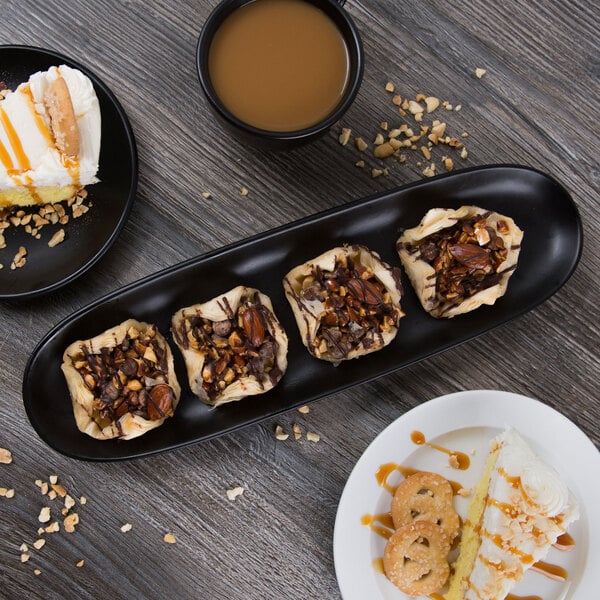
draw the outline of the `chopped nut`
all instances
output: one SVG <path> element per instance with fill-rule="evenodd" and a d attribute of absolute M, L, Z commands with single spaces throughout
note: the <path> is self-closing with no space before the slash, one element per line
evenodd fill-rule
<path fill-rule="evenodd" d="M 67 494 L 66 490 L 65 489 L 62 485 L 54 483 L 53 485 L 52 483 L 52 489 L 62 498 L 64 498 Z"/>
<path fill-rule="evenodd" d="M 400 95 L 394 95 L 392 99 L 393 104 L 397 106 L 401 106 L 402 104 L 402 99 Z"/>
<path fill-rule="evenodd" d="M 379 145 L 383 144 L 384 140 L 383 136 L 382 134 L 378 132 L 376 135 L 374 142 L 375 145 Z"/>
<path fill-rule="evenodd" d="M 284 441 L 288 439 L 289 438 L 289 434 L 285 433 L 283 429 L 280 425 L 277 425 L 275 431 L 275 436 L 277 440 Z"/>
<path fill-rule="evenodd" d="M 297 424 L 293 424 L 292 428 L 293 430 L 295 440 L 299 440 L 302 436 L 302 432 L 301 427 Z"/>
<path fill-rule="evenodd" d="M 395 151 L 393 147 L 389 142 L 385 142 L 380 144 L 375 147 L 373 153 L 376 158 L 384 159 L 392 155 Z"/>
<path fill-rule="evenodd" d="M 306 434 L 306 438 L 308 441 L 315 442 L 315 443 L 320 441 L 320 436 L 319 434 L 308 431 Z"/>
<path fill-rule="evenodd" d="M 58 482 L 58 476 L 56 475 L 51 475 L 49 478 L 50 484 L 54 485 L 55 484 Z"/>
<path fill-rule="evenodd" d="M 462 105 L 459 104 L 455 106 L 454 110 L 457 112 L 461 110 L 462 109 Z"/>
<path fill-rule="evenodd" d="M 176 538 L 174 534 L 172 533 L 166 533 L 163 538 L 164 542 L 169 544 L 173 544 L 176 543 Z"/>
<path fill-rule="evenodd" d="M 244 186 L 241 188 L 241 192 L 240 192 L 242 196 L 247 196 L 249 194 L 249 190 Z"/>
<path fill-rule="evenodd" d="M 79 501 L 81 505 L 85 505 L 87 502 L 87 498 L 85 496 L 81 496 Z"/>
<path fill-rule="evenodd" d="M 9 499 L 13 498 L 15 494 L 15 490 L 11 488 L 9 489 L 7 489 L 4 495 L 5 495 L 5 497 Z"/>
<path fill-rule="evenodd" d="M 22 563 L 26 562 L 30 559 L 30 555 L 27 553 L 22 553 L 20 557 L 20 559 Z"/>
<path fill-rule="evenodd" d="M 50 511 L 50 507 L 47 507 L 47 506 L 42 508 L 38 517 L 39 522 L 44 523 L 45 523 L 49 521 L 51 517 Z"/>
<path fill-rule="evenodd" d="M 131 530 L 132 528 L 132 524 L 130 523 L 125 523 L 125 524 L 121 526 L 120 531 L 121 529 L 121 532 L 125 533 Z"/>
<path fill-rule="evenodd" d="M 458 458 L 456 454 L 453 453 L 449 455 L 449 457 L 448 462 L 451 468 L 458 469 L 460 468 L 460 464 Z"/>
<path fill-rule="evenodd" d="M 207 191 L 201 193 L 202 197 L 202 198 L 206 199 L 210 199 L 212 196 L 213 195 L 209 192 L 205 192 Z"/>
<path fill-rule="evenodd" d="M 433 177 L 435 174 L 435 163 L 433 163 L 427 167 L 423 170 L 423 174 L 427 177 Z"/>
<path fill-rule="evenodd" d="M 447 157 L 443 159 L 444 165 L 447 171 L 451 171 L 453 169 L 454 165 L 452 159 L 448 157 Z"/>
<path fill-rule="evenodd" d="M 389 130 L 388 129 L 388 122 L 386 121 L 382 121 L 380 124 L 380 128 L 385 131 Z"/>
<path fill-rule="evenodd" d="M 59 244 L 63 242 L 65 238 L 65 233 L 64 229 L 61 228 L 56 232 L 48 242 L 48 246 L 50 247 L 54 247 Z"/>
<path fill-rule="evenodd" d="M 354 141 L 355 141 L 355 145 L 358 150 L 362 152 L 368 148 L 368 144 L 360 137 L 356 137 Z"/>
<path fill-rule="evenodd" d="M 408 109 L 410 113 L 414 115 L 421 114 L 423 113 L 424 109 L 422 105 L 417 102 L 413 100 L 410 100 L 409 103 Z"/>
<path fill-rule="evenodd" d="M 424 146 L 421 146 L 420 149 L 424 157 L 428 160 L 431 158 L 431 154 L 428 148 Z"/>
<path fill-rule="evenodd" d="M 34 547 L 38 550 L 39 550 L 45 545 L 46 541 L 44 538 L 38 538 L 33 544 Z"/>
<path fill-rule="evenodd" d="M 307 414 L 311 411 L 310 410 L 309 406 L 304 405 L 306 406 L 302 406 L 297 409 L 301 414 Z"/>
<path fill-rule="evenodd" d="M 75 504 L 75 500 L 69 495 L 66 495 L 64 503 L 64 505 L 67 511 L 71 509 Z"/>
<path fill-rule="evenodd" d="M 85 562 L 84 559 L 82 559 L 76 563 L 76 567 L 79 568 L 83 567 Z"/>
<path fill-rule="evenodd" d="M 351 129 L 349 128 L 342 128 L 341 134 L 339 136 L 338 140 L 341 145 L 345 146 L 348 142 L 350 138 L 351 134 Z"/>
<path fill-rule="evenodd" d="M 460 156 L 462 159 L 466 159 L 468 155 L 467 149 L 464 147 L 463 146 Z"/>
<path fill-rule="evenodd" d="M 355 165 L 356 166 L 360 168 L 364 168 L 365 164 L 364 160 L 360 160 L 356 162 Z"/>
<path fill-rule="evenodd" d="M 79 517 L 77 513 L 72 513 L 65 517 L 63 522 L 64 528 L 67 533 L 72 533 L 75 531 L 75 527 L 79 522 Z"/>
<path fill-rule="evenodd" d="M 482 68 L 476 68 L 475 70 L 475 74 L 477 78 L 481 79 L 487 72 L 487 70 Z"/>
<path fill-rule="evenodd" d="M 245 490 L 242 486 L 238 486 L 233 488 L 226 491 L 227 497 L 230 501 L 234 500 L 239 496 L 243 494 Z"/>
<path fill-rule="evenodd" d="M 437 109 L 440 103 L 440 101 L 438 98 L 429 96 L 425 98 L 426 107 L 427 113 L 430 113 Z"/>
<path fill-rule="evenodd" d="M 385 90 L 389 92 L 394 92 L 395 88 L 395 87 L 393 83 L 388 81 L 385 86 Z"/>
<path fill-rule="evenodd" d="M 47 533 L 52 533 L 57 532 L 60 530 L 60 526 L 58 522 L 54 520 L 54 522 L 45 528 L 44 531 Z"/>
<path fill-rule="evenodd" d="M 375 178 L 380 176 L 384 174 L 384 170 L 375 168 L 374 167 L 371 171 L 371 174 L 372 178 Z"/>
<path fill-rule="evenodd" d="M 39 568 L 35 568 L 37 569 L 34 569 L 34 573 L 37 577 L 38 576 L 41 574 L 41 570 Z"/>

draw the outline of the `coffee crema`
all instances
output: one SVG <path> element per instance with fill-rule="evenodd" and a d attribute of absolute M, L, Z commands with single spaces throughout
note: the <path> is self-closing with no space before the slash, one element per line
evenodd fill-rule
<path fill-rule="evenodd" d="M 349 55 L 343 36 L 333 20 L 320 9 L 304 0 L 255 0 L 235 10 L 224 21 L 216 31 L 210 46 L 208 62 L 210 80 L 217 95 L 225 107 L 236 117 L 247 124 L 265 130 L 277 132 L 295 131 L 313 126 L 332 114 L 342 99 L 349 77 Z"/>

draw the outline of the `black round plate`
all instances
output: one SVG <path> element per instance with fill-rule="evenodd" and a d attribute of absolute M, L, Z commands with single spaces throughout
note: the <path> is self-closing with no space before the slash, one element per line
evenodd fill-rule
<path fill-rule="evenodd" d="M 513 166 L 479 167 L 433 178 L 338 207 L 192 259 L 119 289 L 76 312 L 48 333 L 32 353 L 23 377 L 23 401 L 30 421 L 42 439 L 59 452 L 75 458 L 91 460 L 115 460 L 145 456 L 209 439 L 385 374 L 463 343 L 518 317 L 553 295 L 568 279 L 578 264 L 582 246 L 582 228 L 579 214 L 568 192 L 556 180 L 535 170 Z M 517 270 L 510 280 L 507 293 L 494 304 L 451 319 L 435 319 L 425 313 L 405 276 L 402 308 L 407 315 L 401 320 L 397 336 L 385 349 L 336 366 L 313 358 L 302 344 L 292 312 L 282 290 L 282 278 L 292 268 L 342 243 L 361 243 L 380 253 L 382 259 L 395 266 L 401 264 L 394 245 L 402 229 L 417 225 L 427 210 L 438 207 L 453 208 L 470 203 L 508 215 L 525 231 Z M 211 409 L 199 401 L 190 391 L 180 350 L 172 344 L 182 395 L 177 412 L 160 427 L 132 441 L 98 441 L 77 430 L 66 383 L 60 368 L 64 349 L 77 339 L 87 339 L 130 317 L 156 324 L 172 343 L 169 333 L 171 317 L 179 308 L 207 300 L 240 284 L 258 288 L 271 298 L 275 312 L 289 336 L 288 368 L 280 383 L 269 392 Z"/>
<path fill-rule="evenodd" d="M 46 70 L 51 66 L 64 64 L 80 70 L 92 81 L 99 101 L 102 121 L 101 146 L 98 176 L 101 182 L 87 187 L 88 200 L 94 204 L 90 211 L 78 219 L 71 219 L 64 227 L 66 234 L 65 241 L 51 249 L 47 243 L 57 226 L 47 226 L 42 231 L 42 239 L 36 240 L 22 228 L 9 227 L 5 232 L 7 247 L 0 251 L 0 261 L 4 266 L 0 271 L 0 299 L 23 299 L 47 293 L 71 282 L 92 267 L 113 244 L 125 223 L 135 198 L 137 183 L 137 152 L 134 136 L 126 114 L 117 99 L 105 84 L 85 67 L 62 55 L 52 51 L 33 47 L 0 45 L 0 78 L 10 89 L 14 89 L 36 72 Z M 28 248 L 27 262 L 22 268 L 11 270 L 10 265 L 20 245 Z"/>

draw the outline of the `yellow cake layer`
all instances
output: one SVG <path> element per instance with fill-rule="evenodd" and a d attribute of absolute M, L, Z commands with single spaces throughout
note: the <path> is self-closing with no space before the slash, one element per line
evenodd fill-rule
<path fill-rule="evenodd" d="M 30 187 L 22 186 L 0 190 L 0 207 L 19 206 L 23 207 L 44 204 L 51 204 L 69 199 L 76 193 L 77 188 L 74 184 L 60 187 L 56 186 Z"/>
<path fill-rule="evenodd" d="M 454 570 L 449 582 L 449 589 L 445 596 L 445 600 L 463 600 L 468 584 L 468 578 L 473 569 L 480 545 L 480 531 L 487 500 L 490 482 L 500 449 L 499 445 L 488 457 L 483 474 L 474 491 L 462 532 L 461 537 L 459 557 L 453 566 Z"/>

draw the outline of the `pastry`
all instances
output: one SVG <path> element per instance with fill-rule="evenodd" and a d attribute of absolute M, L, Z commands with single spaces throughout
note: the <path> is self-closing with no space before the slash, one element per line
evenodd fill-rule
<path fill-rule="evenodd" d="M 62 367 L 71 396 L 76 423 L 79 430 L 97 439 L 132 439 L 162 424 L 166 418 L 172 416 L 180 398 L 180 388 L 175 374 L 172 353 L 165 339 L 153 325 L 130 319 L 91 339 L 77 341 L 68 346 L 64 353 Z"/>
<path fill-rule="evenodd" d="M 256 289 L 239 286 L 207 302 L 182 308 L 172 317 L 172 331 L 174 339 L 183 354 L 191 390 L 205 403 L 214 406 L 267 392 L 279 382 L 287 367 L 287 354 L 288 342 L 286 334 L 276 317 L 270 299 Z"/>
<path fill-rule="evenodd" d="M 97 176 L 101 134 L 101 118 L 98 100 L 90 79 L 78 70 L 62 65 L 52 67 L 46 71 L 33 74 L 30 78 L 0 100 L 0 207 L 24 206 L 57 202 L 71 198 L 81 187 L 98 182 Z"/>
<path fill-rule="evenodd" d="M 315 357 L 335 364 L 379 350 L 391 342 L 396 335 L 400 318 L 404 315 L 400 307 L 402 291 L 399 269 L 391 267 L 382 261 L 378 254 L 361 245 L 334 248 L 315 258 L 291 270 L 283 279 L 285 293 L 293 311 L 304 344 L 310 353 Z"/>
<path fill-rule="evenodd" d="M 508 429 L 491 441 L 489 455 L 483 475 L 475 489 L 463 528 L 459 554 L 445 600 L 494 600 L 505 597 L 516 583 L 522 579 L 526 570 L 543 558 L 557 539 L 579 515 L 578 504 L 557 472 L 537 456 L 522 437 L 513 429 Z"/>
<path fill-rule="evenodd" d="M 516 268 L 523 234 L 511 218 L 474 206 L 463 206 L 455 210 L 438 208 L 428 211 L 419 225 L 404 232 L 397 242 L 397 249 L 404 268 L 424 309 L 433 316 L 450 318 L 473 310 L 484 304 L 491 305 L 506 292 L 509 279 Z"/>

